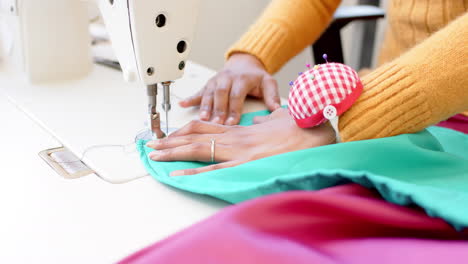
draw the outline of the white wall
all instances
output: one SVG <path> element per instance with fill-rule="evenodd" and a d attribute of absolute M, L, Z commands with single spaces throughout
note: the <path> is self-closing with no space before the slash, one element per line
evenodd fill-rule
<path fill-rule="evenodd" d="M 194 45 L 192 51 L 191 59 L 202 64 L 217 70 L 221 68 L 224 63 L 224 56 L 227 49 L 242 35 L 261 13 L 261 12 L 271 0 L 202 0 L 203 4 L 201 10 L 197 32 Z M 289 86 L 288 83 L 297 77 L 297 73 L 304 70 L 306 64 L 312 62 L 310 50 L 307 50 L 301 54 L 287 64 L 276 76 L 281 88 L 283 96 L 287 96 Z"/>
<path fill-rule="evenodd" d="M 196 37 L 192 52 L 191 59 L 195 61 L 217 70 L 221 68 L 224 62 L 224 55 L 227 49 L 242 35 L 261 13 L 270 0 L 202 0 L 202 5 Z M 283 96 L 287 96 L 289 87 L 288 83 L 296 78 L 298 72 L 304 71 L 306 63 L 313 62 L 310 49 L 307 49 L 288 63 L 276 76 L 281 88 L 281 92 Z M 344 30 L 343 34 L 343 38 L 345 53 L 345 60 L 352 66 L 356 65 L 358 59 L 354 50 L 358 48 L 355 43 L 358 39 L 359 25 L 352 25 Z M 343 5 L 352 5 L 357 3 L 357 0 L 344 0 Z"/>

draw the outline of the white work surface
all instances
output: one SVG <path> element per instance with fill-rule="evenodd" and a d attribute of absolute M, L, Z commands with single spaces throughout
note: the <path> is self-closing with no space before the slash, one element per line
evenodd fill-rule
<path fill-rule="evenodd" d="M 162 185 L 149 176 L 123 184 L 111 184 L 94 175 L 72 180 L 63 179 L 50 168 L 38 155 L 40 151 L 64 145 L 79 156 L 90 146 L 98 144 L 128 144 L 142 127 L 146 116 L 146 101 L 144 89 L 136 84 L 125 84 L 119 72 L 96 65 L 93 73 L 85 80 L 54 85 L 30 86 L 21 77 L 4 67 L 0 67 L 0 147 L 1 180 L 0 185 L 0 263 L 111 263 L 141 248 L 166 237 L 211 215 L 227 204 L 211 198 L 187 193 Z M 85 155 L 85 162 L 103 177 L 117 180 L 134 177 L 144 171 L 135 153 L 122 158 L 108 149 Z M 214 72 L 193 64 L 188 67 L 186 80 L 180 81 L 173 89 L 175 106 L 178 98 L 188 95 L 199 89 Z M 179 126 L 196 116 L 195 110 L 182 110 L 175 107 L 171 119 L 174 125 Z M 251 110 L 262 108 L 261 104 L 255 103 L 246 109 Z"/>

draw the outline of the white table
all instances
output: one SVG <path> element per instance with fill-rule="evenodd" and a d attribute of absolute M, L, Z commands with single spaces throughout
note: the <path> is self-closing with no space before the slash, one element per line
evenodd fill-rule
<path fill-rule="evenodd" d="M 97 66 L 86 80 L 66 84 L 44 85 L 40 87 L 29 86 L 11 71 L 2 67 L 0 71 L 0 169 L 0 263 L 109 263 L 114 262 L 131 253 L 212 215 L 227 204 L 207 197 L 186 193 L 163 185 L 148 177 L 123 184 L 111 184 L 94 175 L 67 181 L 54 172 L 38 155 L 39 151 L 64 145 L 78 155 L 88 146 L 107 140 L 112 143 L 128 139 L 145 118 L 139 111 L 145 111 L 143 91 L 137 93 L 130 89 L 142 89 L 134 84 L 126 84 L 121 81 L 120 72 Z M 188 70 L 186 79 L 181 81 L 173 91 L 180 94 L 175 99 L 197 90 L 213 72 L 196 65 Z M 99 153 L 89 157 L 86 163 L 107 177 L 113 177 L 113 172 L 106 167 L 112 160 L 112 153 L 106 159 L 103 155 L 109 153 Z M 175 109 L 172 118 L 179 125 L 195 117 L 196 111 Z M 133 159 L 125 172 L 132 174 L 132 169 L 141 165 Z M 251 110 L 262 108 L 262 104 L 254 103 L 246 109 Z M 78 119 L 83 129 L 76 129 Z M 120 105 L 126 95 L 125 105 Z M 108 132 L 116 129 L 121 132 Z M 119 91 L 110 94 L 110 90 Z"/>

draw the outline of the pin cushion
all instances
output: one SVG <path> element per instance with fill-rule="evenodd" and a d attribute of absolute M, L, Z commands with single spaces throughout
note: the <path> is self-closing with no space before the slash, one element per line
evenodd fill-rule
<path fill-rule="evenodd" d="M 309 128 L 317 126 L 329 120 L 336 131 L 339 141 L 338 124 L 338 117 L 347 111 L 359 97 L 363 90 L 363 85 L 356 71 L 346 65 L 338 63 L 326 63 L 309 68 L 306 72 L 300 73 L 296 81 L 290 83 L 291 87 L 289 98 L 289 112 L 299 127 L 304 128 Z"/>

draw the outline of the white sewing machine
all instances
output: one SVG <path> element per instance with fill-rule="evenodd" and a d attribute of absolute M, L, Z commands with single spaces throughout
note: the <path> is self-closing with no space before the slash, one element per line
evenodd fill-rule
<path fill-rule="evenodd" d="M 160 128 L 160 116 L 157 110 L 158 83 L 163 85 L 163 100 L 162 107 L 166 113 L 166 133 L 168 133 L 168 113 L 171 109 L 170 88 L 172 81 L 182 78 L 186 65 L 186 61 L 192 44 L 200 0 L 155 0 L 149 1 L 125 0 L 97 0 L 117 58 L 120 64 L 125 80 L 130 81 L 138 80 L 147 86 L 149 101 L 150 126 L 154 136 L 161 138 L 166 136 Z M 88 14 L 83 0 L 1 0 L 0 5 L 4 20 L 4 36 L 5 53 L 11 55 L 13 59 L 26 74 L 32 83 L 42 83 L 83 78 L 91 70 L 90 41 L 88 30 Z M 111 101 L 112 93 L 108 97 Z"/>

